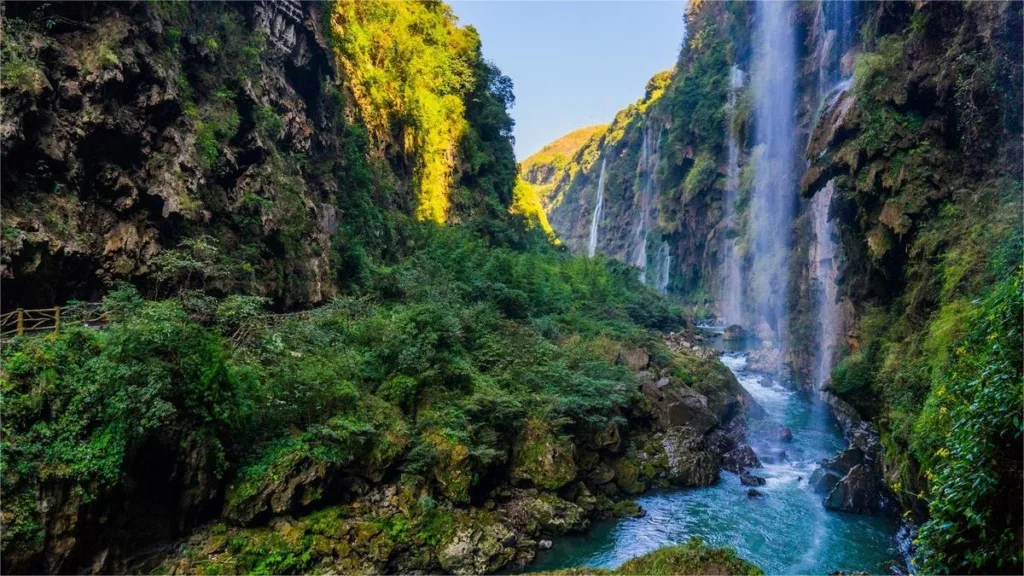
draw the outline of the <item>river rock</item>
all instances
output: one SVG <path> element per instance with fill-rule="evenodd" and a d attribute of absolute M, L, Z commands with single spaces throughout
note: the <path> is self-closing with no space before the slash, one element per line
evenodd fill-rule
<path fill-rule="evenodd" d="M 630 500 L 623 500 L 614 504 L 612 511 L 615 517 L 623 517 L 640 518 L 646 515 L 646 511 L 641 506 L 635 502 Z"/>
<path fill-rule="evenodd" d="M 740 474 L 740 480 L 742 485 L 753 486 L 762 486 L 766 484 L 766 480 L 764 478 L 744 473 L 745 474 Z"/>
<path fill-rule="evenodd" d="M 539 533 L 554 535 L 560 535 L 584 531 L 589 525 L 589 521 L 585 512 L 582 507 L 551 494 L 543 493 L 535 496 L 529 496 L 515 500 L 506 505 L 505 510 L 506 516 L 512 525 L 523 530 L 526 534 L 535 535 Z"/>
<path fill-rule="evenodd" d="M 808 482 L 811 487 L 816 493 L 823 494 L 828 494 L 842 478 L 842 476 L 829 469 L 822 467 L 818 467 L 811 475 Z"/>
<path fill-rule="evenodd" d="M 748 498 L 753 499 L 757 499 L 764 498 L 765 494 L 760 491 L 752 488 L 747 491 Z"/>
<path fill-rule="evenodd" d="M 708 450 L 723 455 L 730 451 L 736 447 L 736 441 L 724 431 L 720 429 L 715 429 L 705 435 L 705 445 Z"/>
<path fill-rule="evenodd" d="M 792 431 L 789 427 L 781 426 L 775 429 L 774 436 L 775 440 L 782 442 L 791 442 L 793 439 L 793 435 Z"/>
<path fill-rule="evenodd" d="M 685 385 L 679 384 L 672 384 L 668 378 L 663 378 L 654 382 L 649 381 L 644 384 L 643 389 L 648 398 L 652 401 L 658 412 L 659 421 L 663 427 L 667 429 L 680 426 L 692 426 L 702 434 L 707 432 L 719 424 L 719 419 L 708 407 L 708 399 Z"/>
<path fill-rule="evenodd" d="M 709 486 L 719 482 L 719 455 L 706 451 L 702 436 L 696 429 L 689 426 L 682 426 L 667 431 L 663 438 L 663 444 L 668 461 L 668 479 L 672 484 L 692 487 Z"/>
<path fill-rule="evenodd" d="M 722 467 L 727 470 L 739 474 L 744 472 L 749 468 L 762 468 L 762 464 L 753 450 L 748 444 L 742 444 L 723 455 L 722 462 Z"/>
<path fill-rule="evenodd" d="M 482 526 L 462 526 L 455 529 L 440 545 L 438 551 L 438 561 L 445 571 L 455 574 L 480 574 L 494 572 L 506 565 L 516 556 L 515 535 L 508 527 L 496 522 Z"/>
<path fill-rule="evenodd" d="M 870 464 L 860 464 L 853 467 L 848 474 L 840 479 L 824 499 L 824 504 L 826 508 L 848 512 L 859 513 L 870 513 L 880 511 L 879 498 L 882 487 L 879 475 Z"/>
<path fill-rule="evenodd" d="M 734 324 L 725 328 L 723 332 L 723 340 L 730 341 L 737 341 L 746 340 L 748 337 L 747 331 L 740 325 Z"/>

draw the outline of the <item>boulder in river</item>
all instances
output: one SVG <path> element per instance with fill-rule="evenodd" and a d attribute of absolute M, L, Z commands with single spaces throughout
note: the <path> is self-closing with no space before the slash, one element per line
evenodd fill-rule
<path fill-rule="evenodd" d="M 842 478 L 842 476 L 824 467 L 820 467 L 812 473 L 808 481 L 811 487 L 816 493 L 823 494 L 828 494 Z"/>
<path fill-rule="evenodd" d="M 664 434 L 663 443 L 668 462 L 668 478 L 671 483 L 680 486 L 696 487 L 709 486 L 717 483 L 719 479 L 719 469 L 720 459 L 717 454 L 706 451 L 702 435 L 695 429 L 689 426 L 684 426 L 670 429 Z"/>
<path fill-rule="evenodd" d="M 740 474 L 740 478 L 741 484 L 749 486 L 762 486 L 766 484 L 766 480 L 764 478 L 744 473 L 745 474 Z"/>
<path fill-rule="evenodd" d="M 891 500 L 881 480 L 881 475 L 872 464 L 866 463 L 855 466 L 841 479 L 835 485 L 824 499 L 824 504 L 826 508 L 848 512 L 866 514 L 885 512 L 889 509 Z"/>
<path fill-rule="evenodd" d="M 736 324 L 726 327 L 723 333 L 723 339 L 727 341 L 738 341 L 745 340 L 749 337 L 747 332 L 741 325 Z"/>
<path fill-rule="evenodd" d="M 746 444 L 741 444 L 723 455 L 722 464 L 723 468 L 729 471 L 739 474 L 744 472 L 749 468 L 761 468 L 763 466 L 751 447 Z"/>
<path fill-rule="evenodd" d="M 752 488 L 747 491 L 748 498 L 753 499 L 759 499 L 765 497 L 764 493 L 758 490 Z"/>

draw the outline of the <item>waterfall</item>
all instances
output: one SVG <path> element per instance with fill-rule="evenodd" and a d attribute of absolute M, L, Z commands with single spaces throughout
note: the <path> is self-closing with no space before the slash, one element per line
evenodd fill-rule
<path fill-rule="evenodd" d="M 812 295 L 818 326 L 818 340 L 812 372 L 812 383 L 819 391 L 829 379 L 836 342 L 840 329 L 836 279 L 838 267 L 838 252 L 833 237 L 835 232 L 833 223 L 829 221 L 829 210 L 835 187 L 834 181 L 830 180 L 811 200 L 810 212 L 814 238 L 809 252 L 811 277 L 816 289 Z M 823 112 L 837 103 L 841 95 L 849 87 L 850 77 L 843 69 L 842 59 L 853 43 L 853 20 L 855 5 L 851 0 L 822 0 L 819 4 L 816 22 L 818 38 L 818 104 Z"/>
<path fill-rule="evenodd" d="M 819 86 L 818 91 L 819 104 L 825 99 L 826 95 L 837 87 L 849 75 L 844 73 L 842 59 L 851 47 L 854 39 L 854 11 L 856 7 L 854 0 L 820 0 L 816 20 Z"/>
<path fill-rule="evenodd" d="M 670 249 L 667 243 L 662 242 L 659 248 L 656 257 L 657 263 L 657 288 L 661 294 L 667 294 L 670 276 L 671 262 L 671 258 Z"/>
<path fill-rule="evenodd" d="M 820 329 L 813 375 L 814 388 L 820 390 L 828 379 L 839 329 L 836 279 L 838 270 L 837 248 L 833 238 L 835 232 L 834 225 L 829 219 L 829 210 L 834 192 L 834 181 L 830 180 L 811 200 L 810 211 L 814 239 L 809 252 L 811 276 L 817 291 L 814 297 Z"/>
<path fill-rule="evenodd" d="M 597 195 L 596 204 L 592 219 L 588 247 L 588 254 L 591 258 L 595 255 L 598 241 L 598 228 L 601 217 L 603 205 L 603 192 L 604 188 L 606 160 L 602 157 L 602 161 L 596 195 Z"/>
<path fill-rule="evenodd" d="M 633 256 L 630 263 L 640 269 L 640 281 L 646 284 L 648 263 L 647 248 L 651 203 L 656 191 L 656 185 L 654 175 L 658 162 L 658 148 L 657 135 L 652 135 L 649 123 L 644 130 L 638 162 L 636 180 L 639 190 L 639 196 L 637 220 L 633 235 Z"/>
<path fill-rule="evenodd" d="M 756 3 L 755 32 L 755 61 L 754 80 L 756 140 L 758 148 L 754 153 L 754 181 L 751 203 L 751 229 L 752 275 L 750 279 L 756 314 L 769 326 L 779 347 L 785 344 L 788 287 L 790 230 L 796 196 L 794 166 L 796 129 L 795 125 L 796 49 L 792 2 L 771 1 Z"/>
<path fill-rule="evenodd" d="M 732 232 L 736 229 L 735 205 L 739 186 L 739 146 L 735 129 L 735 114 L 737 91 L 744 86 L 744 72 L 734 65 L 730 71 L 730 87 L 728 95 L 728 109 L 726 137 L 727 147 L 727 171 L 724 216 L 726 230 Z M 742 323 L 742 302 L 743 282 L 740 259 L 735 246 L 735 233 L 725 239 L 722 276 L 721 315 L 727 325 Z"/>

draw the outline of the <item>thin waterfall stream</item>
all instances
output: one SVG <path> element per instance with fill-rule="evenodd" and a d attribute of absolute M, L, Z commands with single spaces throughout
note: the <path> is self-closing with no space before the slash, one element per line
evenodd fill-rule
<path fill-rule="evenodd" d="M 603 206 L 606 159 L 602 158 L 601 166 L 596 194 L 596 204 L 592 218 L 588 246 L 588 256 L 592 257 L 596 254 L 596 250 L 598 241 L 598 229 L 601 218 L 601 214 Z"/>

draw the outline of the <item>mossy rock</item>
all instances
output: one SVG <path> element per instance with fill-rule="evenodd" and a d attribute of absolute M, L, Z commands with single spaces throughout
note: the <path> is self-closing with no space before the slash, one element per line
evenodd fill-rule
<path fill-rule="evenodd" d="M 629 494 L 638 494 L 646 490 L 646 485 L 641 478 L 641 465 L 635 459 L 627 457 L 619 460 L 615 465 L 615 483 L 619 489 Z"/>
<path fill-rule="evenodd" d="M 624 517 L 639 518 L 646 515 L 646 511 L 637 503 L 631 500 L 624 500 L 615 503 L 612 509 L 612 512 L 615 517 Z"/>
<path fill-rule="evenodd" d="M 453 518 L 453 525 L 450 532 L 439 545 L 437 553 L 440 566 L 447 572 L 455 574 L 481 574 L 495 572 L 507 564 L 516 557 L 517 551 L 516 545 L 518 540 L 514 532 L 490 513 L 482 511 L 458 512 Z"/>
<path fill-rule="evenodd" d="M 523 510 L 529 519 L 545 534 L 559 535 L 582 532 L 589 526 L 589 521 L 583 508 L 575 504 L 562 499 L 552 494 L 541 494 L 537 496 L 525 498 L 521 504 Z"/>
<path fill-rule="evenodd" d="M 575 479 L 577 475 L 576 454 L 575 445 L 567 438 L 558 436 L 548 423 L 539 419 L 533 418 L 526 421 L 523 431 L 517 438 L 512 451 L 512 477 L 517 480 L 528 481 L 539 487 L 554 490 L 564 486 Z"/>
<path fill-rule="evenodd" d="M 683 574 L 690 575 L 764 575 L 763 571 L 755 565 L 739 557 L 732 548 L 715 548 L 707 546 L 703 541 L 697 538 L 691 538 L 685 545 L 665 547 L 628 561 L 614 571 L 615 574 L 671 575 Z"/>
<path fill-rule="evenodd" d="M 324 462 L 317 462 L 298 452 L 289 451 L 290 443 L 280 443 L 269 448 L 258 461 L 242 469 L 234 482 L 229 485 L 226 496 L 223 517 L 234 524 L 247 525 L 269 516 L 295 512 L 320 500 L 323 496 L 330 477 L 336 470 Z"/>
<path fill-rule="evenodd" d="M 586 575 L 601 576 L 615 574 L 622 575 L 668 576 L 683 575 L 720 575 L 724 576 L 743 575 L 761 576 L 765 573 L 754 564 L 739 557 L 733 549 L 708 547 L 700 538 L 692 538 L 684 545 L 665 547 L 632 559 L 613 570 L 578 567 L 548 572 L 537 573 L 537 576 L 579 576 Z"/>
<path fill-rule="evenodd" d="M 425 435 L 424 439 L 432 445 L 437 455 L 437 460 L 433 468 L 433 474 L 441 493 L 450 500 L 457 503 L 468 503 L 470 499 L 469 490 L 473 483 L 474 475 L 469 458 L 470 454 L 469 449 L 466 445 L 451 440 L 439 432 L 432 432 Z"/>

